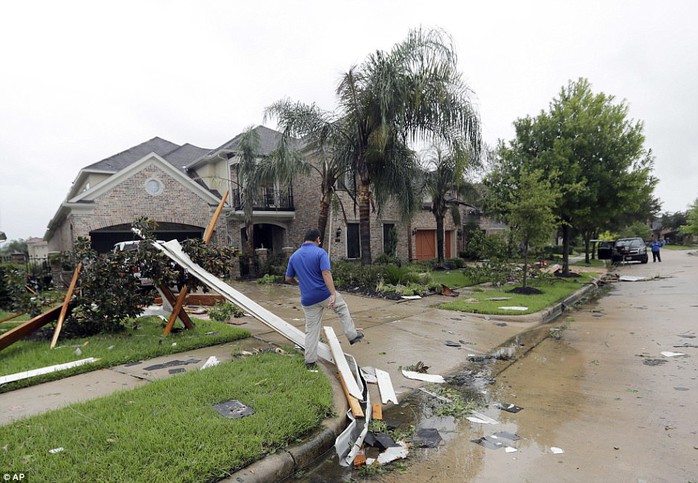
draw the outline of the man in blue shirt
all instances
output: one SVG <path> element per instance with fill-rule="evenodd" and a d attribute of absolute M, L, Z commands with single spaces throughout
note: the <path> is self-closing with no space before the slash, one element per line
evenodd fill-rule
<path fill-rule="evenodd" d="M 660 249 L 662 245 L 661 241 L 657 239 L 653 239 L 650 243 L 649 246 L 650 246 L 653 258 L 653 262 L 657 262 L 657 261 L 661 262 Z"/>
<path fill-rule="evenodd" d="M 317 350 L 323 313 L 325 308 L 332 310 L 339 315 L 340 324 L 345 335 L 352 345 L 364 338 L 364 334 L 356 330 L 347 305 L 340 294 L 335 290 L 328 253 L 320 247 L 320 232 L 316 229 L 311 229 L 306 232 L 302 246 L 291 255 L 285 276 L 286 281 L 300 286 L 301 298 L 301 305 L 305 314 L 306 323 L 305 336 L 305 364 L 310 369 L 316 368 Z"/>

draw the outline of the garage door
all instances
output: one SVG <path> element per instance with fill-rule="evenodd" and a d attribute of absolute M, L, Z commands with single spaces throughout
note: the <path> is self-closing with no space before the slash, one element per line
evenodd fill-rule
<path fill-rule="evenodd" d="M 416 257 L 418 261 L 434 259 L 436 256 L 436 230 L 417 230 L 416 235 Z"/>

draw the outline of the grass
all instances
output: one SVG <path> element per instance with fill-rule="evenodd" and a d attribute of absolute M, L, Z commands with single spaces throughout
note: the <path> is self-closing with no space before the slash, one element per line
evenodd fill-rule
<path fill-rule="evenodd" d="M 332 411 L 332 389 L 325 375 L 306 371 L 300 354 L 266 354 L 240 359 L 201 371 L 188 372 L 135 389 L 21 420 L 3 427 L 0 433 L 3 468 L 24 472 L 28 481 L 72 482 L 76 481 L 125 482 L 189 482 L 216 481 L 262 457 L 297 440 L 312 431 Z M 254 409 L 255 414 L 239 419 L 227 419 L 216 412 L 211 405 L 235 399 Z M 56 448 L 64 449 L 53 454 L 48 451 Z"/>
<path fill-rule="evenodd" d="M 507 292 L 513 287 L 506 287 L 498 289 L 487 290 L 470 294 L 466 298 L 462 298 L 440 305 L 439 308 L 456 311 L 495 315 L 520 315 L 534 313 L 544 309 L 565 298 L 578 290 L 591 281 L 592 276 L 587 274 L 580 274 L 579 278 L 554 279 L 550 282 L 530 281 L 529 286 L 534 287 L 544 292 L 538 295 L 524 295 Z M 501 310 L 501 306 L 523 306 L 528 308 L 524 311 Z M 507 300 L 491 301 L 487 298 L 511 297 Z"/>
<path fill-rule="evenodd" d="M 475 284 L 475 282 L 465 275 L 462 270 L 445 270 L 443 271 L 434 271 L 430 272 L 433 281 L 437 283 L 446 285 L 450 288 L 456 288 L 470 286 Z"/>
<path fill-rule="evenodd" d="M 590 263 L 587 263 L 583 260 L 578 261 L 570 264 L 571 266 L 592 267 L 596 267 L 603 268 L 607 266 L 606 261 L 607 260 L 590 259 Z"/>
<path fill-rule="evenodd" d="M 50 340 L 22 340 L 0 351 L 0 376 L 73 361 L 90 357 L 100 358 L 98 362 L 18 381 L 0 386 L 0 393 L 97 369 L 218 344 L 249 337 L 249 331 L 218 322 L 203 320 L 195 320 L 195 329 L 172 333 L 166 337 L 162 336 L 162 319 L 155 317 L 137 318 L 137 325 L 119 334 L 101 334 L 81 339 L 59 339 L 56 349 L 50 349 Z"/>

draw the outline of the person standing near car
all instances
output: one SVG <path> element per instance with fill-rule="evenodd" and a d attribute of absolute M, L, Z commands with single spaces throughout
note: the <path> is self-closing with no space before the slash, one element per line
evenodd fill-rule
<path fill-rule="evenodd" d="M 657 261 L 661 262 L 660 249 L 662 245 L 662 242 L 655 238 L 653 238 L 649 245 L 650 246 L 653 258 L 653 262 L 657 262 Z"/>
<path fill-rule="evenodd" d="M 307 369 L 316 369 L 317 351 L 320 335 L 320 329 L 323 313 L 325 308 L 332 310 L 339 315 L 340 324 L 345 335 L 352 345 L 364 338 L 364 334 L 356 330 L 347 305 L 342 297 L 336 290 L 334 285 L 329 257 L 326 251 L 321 248 L 320 233 L 318 229 L 311 229 L 306 232 L 302 246 L 292 254 L 289 260 L 285 276 L 287 282 L 299 285 L 301 294 L 301 305 L 304 311 L 306 324 L 305 331 L 305 361 Z"/>

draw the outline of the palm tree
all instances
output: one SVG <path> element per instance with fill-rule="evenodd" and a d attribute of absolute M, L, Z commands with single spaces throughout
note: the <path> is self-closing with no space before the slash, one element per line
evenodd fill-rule
<path fill-rule="evenodd" d="M 323 241 L 325 240 L 330 208 L 333 200 L 342 202 L 336 195 L 337 183 L 344 180 L 349 172 L 349 167 L 335 148 L 347 134 L 341 132 L 341 125 L 334 115 L 323 110 L 314 104 L 309 105 L 301 102 L 294 103 L 288 99 L 282 99 L 265 108 L 265 123 L 268 118 L 275 118 L 282 134 L 278 147 L 260 167 L 262 176 L 289 185 L 297 175 L 306 175 L 313 171 L 319 175 L 321 182 L 321 195 L 319 215 L 317 225 Z M 315 158 L 311 161 L 305 159 L 301 153 L 308 153 Z M 296 142 L 300 138 L 302 143 Z"/>
<path fill-rule="evenodd" d="M 463 149 L 445 153 L 443 148 L 437 145 L 429 149 L 422 158 L 422 166 L 424 170 L 421 191 L 424 197 L 431 200 L 431 210 L 436 222 L 437 246 L 437 262 L 442 265 L 444 261 L 444 221 L 449 209 L 455 225 L 460 225 L 460 215 L 459 206 L 468 204 L 464 199 L 477 195 L 473 185 L 464 181 L 465 169 L 478 167 L 476 163 L 467 164 L 469 157 Z"/>
<path fill-rule="evenodd" d="M 244 132 L 239 144 L 239 160 L 237 166 L 237 182 L 240 187 L 240 195 L 245 225 L 245 233 L 247 238 L 247 242 L 245 246 L 245 253 L 247 257 L 249 270 L 250 275 L 254 275 L 254 222 L 253 217 L 254 201 L 258 183 L 260 179 L 260 171 L 258 167 L 259 159 L 260 141 L 258 132 L 249 126 Z"/>
<path fill-rule="evenodd" d="M 480 127 L 479 118 L 469 98 L 469 91 L 457 70 L 457 58 L 449 37 L 441 31 L 412 30 L 404 41 L 394 46 L 390 52 L 376 51 L 360 67 L 350 69 L 343 77 L 337 89 L 344 132 L 348 133 L 342 152 L 350 161 L 358 183 L 361 255 L 362 264 L 371 264 L 370 233 L 370 209 L 374 198 L 379 209 L 392 194 L 406 210 L 415 200 L 412 185 L 416 157 L 409 145 L 410 141 L 441 140 L 447 143 L 462 139 L 474 152 L 480 153 Z"/>

